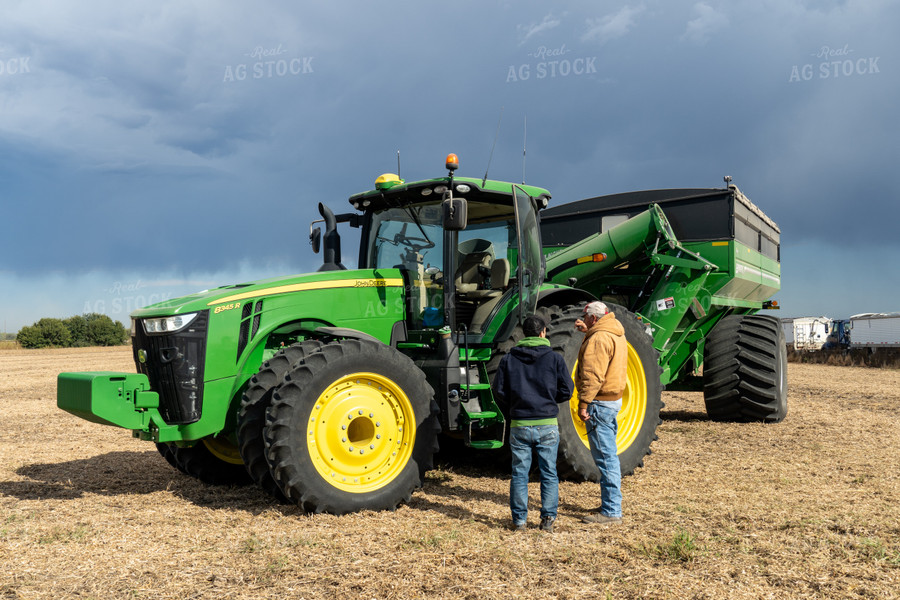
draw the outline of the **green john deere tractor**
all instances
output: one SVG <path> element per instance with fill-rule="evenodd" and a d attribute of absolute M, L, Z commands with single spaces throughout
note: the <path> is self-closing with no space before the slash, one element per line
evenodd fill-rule
<path fill-rule="evenodd" d="M 536 311 L 547 319 L 549 341 L 573 369 L 582 335 L 573 328 L 584 304 L 599 298 L 609 303 L 625 327 L 628 344 L 628 373 L 617 441 L 624 474 L 640 466 L 656 435 L 663 385 L 704 390 L 708 412 L 713 419 L 779 421 L 786 415 L 786 366 L 783 333 L 776 319 L 757 315 L 780 285 L 779 229 L 733 186 L 720 190 L 667 190 L 591 199 L 545 211 L 551 194 L 533 186 L 454 176 L 458 159 L 450 154 L 445 177 L 408 183 L 389 173 L 377 179 L 375 189 L 349 198 L 355 211 L 337 215 L 320 203 L 324 234 L 312 225 L 310 238 L 316 253 L 324 245 L 324 263 L 318 272 L 222 287 L 146 307 L 133 313 L 132 342 L 137 373 L 92 372 L 59 374 L 58 407 L 89 421 L 131 429 L 135 437 L 154 442 L 162 457 L 178 470 L 213 485 L 256 483 L 276 497 L 315 513 L 394 508 L 422 484 L 440 440 L 495 454 L 506 445 L 507 420 L 489 385 L 501 358 L 522 337 L 521 322 Z M 598 481 L 574 398 L 560 414 L 560 472 L 570 477 Z M 361 229 L 358 270 L 347 270 L 341 263 L 339 223 Z"/>

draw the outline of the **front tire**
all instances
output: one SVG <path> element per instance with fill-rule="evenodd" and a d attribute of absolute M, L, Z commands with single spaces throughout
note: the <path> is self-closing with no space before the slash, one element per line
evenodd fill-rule
<path fill-rule="evenodd" d="M 622 475 L 632 474 L 636 468 L 643 466 L 643 457 L 650 453 L 650 446 L 656 438 L 656 428 L 661 422 L 659 414 L 662 407 L 659 359 L 644 325 L 635 314 L 618 305 L 606 303 L 625 330 L 628 352 L 626 389 L 623 393 L 623 404 L 618 416 L 617 446 Z M 599 482 L 600 474 L 590 453 L 585 424 L 578 415 L 578 395 L 576 390 L 567 406 L 563 405 L 559 413 L 560 449 L 558 471 L 560 476 Z M 562 354 L 574 379 L 578 353 L 585 335 L 574 328 L 575 321 L 582 317 L 584 304 L 566 307 L 560 317 L 552 322 L 548 330 L 548 337 L 554 350 Z"/>
<path fill-rule="evenodd" d="M 252 482 L 243 464 L 237 447 L 228 440 L 210 436 L 189 447 L 179 447 L 174 444 L 157 444 L 157 449 L 166 461 L 178 470 L 207 484 L 223 486 L 244 486 Z"/>
<path fill-rule="evenodd" d="M 307 511 L 340 514 L 362 510 L 392 509 L 409 499 L 413 490 L 423 485 L 425 471 L 431 468 L 439 425 L 433 389 L 427 383 L 423 372 L 407 357 L 392 347 L 371 341 L 350 339 L 326 345 L 295 366 L 276 390 L 267 414 L 264 435 L 267 459 L 273 476 L 285 496 Z"/>
<path fill-rule="evenodd" d="M 170 466 L 176 469 L 181 470 L 176 460 L 175 459 L 175 455 L 170 444 L 166 443 L 161 443 L 157 442 L 155 445 L 159 453 L 166 461 Z"/>
<path fill-rule="evenodd" d="M 765 315 L 734 315 L 723 318 L 714 328 L 706 341 L 703 366 L 704 398 L 709 417 L 716 421 L 759 422 L 780 422 L 787 416 L 787 353 L 783 330 L 778 319 Z"/>
<path fill-rule="evenodd" d="M 287 501 L 271 474 L 265 455 L 265 446 L 263 436 L 267 408 L 270 406 L 274 390 L 297 363 L 322 347 L 322 342 L 315 340 L 307 340 L 280 349 L 276 354 L 262 365 L 258 373 L 251 378 L 249 385 L 243 395 L 237 421 L 237 435 L 241 457 L 250 476 L 261 488 L 282 502 Z"/>

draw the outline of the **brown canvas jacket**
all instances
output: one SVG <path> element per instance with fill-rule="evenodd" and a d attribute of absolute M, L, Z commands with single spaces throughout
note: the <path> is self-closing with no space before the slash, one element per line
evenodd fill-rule
<path fill-rule="evenodd" d="M 608 313 L 601 318 L 585 333 L 585 337 L 579 350 L 578 363 L 575 380 L 580 404 L 583 406 L 595 400 L 614 401 L 621 398 L 626 385 L 627 347 L 623 325 L 616 319 L 614 313 Z"/>

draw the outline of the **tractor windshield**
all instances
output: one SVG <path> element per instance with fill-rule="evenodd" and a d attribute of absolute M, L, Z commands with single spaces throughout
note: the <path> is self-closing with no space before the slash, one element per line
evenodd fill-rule
<path fill-rule="evenodd" d="M 368 242 L 366 265 L 370 268 L 399 268 L 408 271 L 412 286 L 409 297 L 413 328 L 444 326 L 444 284 L 445 272 L 441 205 L 436 202 L 384 209 L 373 214 Z M 506 291 L 516 286 L 519 249 L 517 237 L 516 213 L 511 196 L 509 205 L 474 201 L 468 203 L 468 226 L 458 233 L 453 279 L 456 296 L 456 327 L 463 325 L 470 331 L 479 332 Z M 525 271 L 528 275 L 527 287 L 532 288 L 540 279 L 540 271 L 529 264 Z M 527 226 L 527 236 L 534 236 L 536 227 Z M 535 224 L 533 214 L 528 224 Z"/>
<path fill-rule="evenodd" d="M 439 268 L 442 260 L 443 232 L 441 224 L 441 212 L 439 203 L 420 205 L 414 205 L 402 208 L 391 208 L 377 212 L 373 216 L 368 253 L 370 268 L 405 268 L 414 271 L 428 268 L 433 265 Z"/>

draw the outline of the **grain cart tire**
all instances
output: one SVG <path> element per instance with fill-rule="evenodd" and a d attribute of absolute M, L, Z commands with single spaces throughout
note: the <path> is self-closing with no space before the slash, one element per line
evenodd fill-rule
<path fill-rule="evenodd" d="M 276 389 L 267 415 L 264 435 L 267 459 L 274 478 L 287 498 L 309 512 L 342 514 L 366 509 L 377 510 L 392 509 L 409 498 L 413 490 L 423 485 L 425 471 L 431 468 L 439 428 L 438 407 L 423 372 L 407 357 L 392 347 L 366 340 L 349 339 L 325 345 L 295 366 Z"/>
<path fill-rule="evenodd" d="M 240 454 L 244 464 L 251 478 L 264 490 L 282 502 L 287 501 L 271 474 L 265 455 L 265 446 L 263 438 L 266 411 L 270 404 L 274 390 L 282 381 L 285 375 L 300 361 L 323 345 L 319 340 L 306 340 L 280 349 L 273 357 L 263 363 L 256 375 L 252 377 L 243 396 L 237 419 L 237 435 Z"/>
<path fill-rule="evenodd" d="M 643 457 L 650 453 L 650 445 L 656 438 L 656 428 L 661 422 L 659 414 L 662 407 L 659 358 L 644 324 L 633 313 L 618 305 L 606 303 L 624 328 L 628 347 L 627 382 L 622 408 L 618 416 L 617 446 L 622 475 L 630 475 L 637 468 L 643 466 Z M 560 440 L 558 472 L 561 477 L 599 482 L 600 474 L 590 452 L 585 424 L 578 416 L 578 397 L 577 390 L 567 405 L 561 405 L 559 417 Z M 553 349 L 563 355 L 574 378 L 578 354 L 584 335 L 574 328 L 575 321 L 582 318 L 584 303 L 564 308 L 562 315 L 551 323 L 548 334 Z"/>
<path fill-rule="evenodd" d="M 237 447 L 226 440 L 210 436 L 189 447 L 179 447 L 173 444 L 157 444 L 157 448 L 162 456 L 178 470 L 207 484 L 229 486 L 241 486 L 250 484 L 252 481 L 242 463 Z"/>
<path fill-rule="evenodd" d="M 787 355 L 783 329 L 778 319 L 765 315 L 732 315 L 725 318 L 713 328 L 705 343 L 703 374 L 705 404 L 709 417 L 716 421 L 761 422 L 780 422 L 787 416 Z"/>

